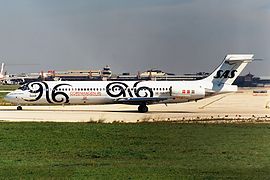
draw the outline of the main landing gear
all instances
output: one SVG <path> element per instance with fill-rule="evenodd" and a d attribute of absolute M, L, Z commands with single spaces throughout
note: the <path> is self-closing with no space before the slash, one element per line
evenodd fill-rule
<path fill-rule="evenodd" d="M 22 108 L 19 104 L 19 106 L 17 106 L 17 110 L 22 110 Z"/>
<path fill-rule="evenodd" d="M 139 104 L 138 110 L 140 113 L 144 113 L 148 112 L 148 106 L 147 108 L 146 104 L 141 104 L 140 106 Z"/>

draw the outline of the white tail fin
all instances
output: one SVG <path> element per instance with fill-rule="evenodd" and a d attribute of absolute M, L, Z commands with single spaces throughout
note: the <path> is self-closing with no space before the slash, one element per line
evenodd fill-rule
<path fill-rule="evenodd" d="M 1 69 L 0 74 L 4 75 L 4 65 L 6 64 L 2 63 L 1 65 Z"/>
<path fill-rule="evenodd" d="M 254 54 L 230 54 L 225 57 L 225 58 L 220 66 L 211 74 L 206 78 L 202 80 L 201 80 L 206 87 L 204 88 L 209 89 L 210 89 L 214 91 L 230 91 L 230 89 L 234 89 L 235 91 L 235 87 L 231 85 L 240 74 L 244 68 L 245 68 L 248 63 L 252 62 Z"/>
<path fill-rule="evenodd" d="M 4 76 L 4 68 L 5 64 L 3 62 L 1 65 L 0 78 L 2 79 Z"/>

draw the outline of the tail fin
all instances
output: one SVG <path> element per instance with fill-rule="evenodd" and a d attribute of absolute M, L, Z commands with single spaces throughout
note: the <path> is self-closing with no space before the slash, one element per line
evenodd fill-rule
<path fill-rule="evenodd" d="M 4 65 L 6 64 L 2 63 L 1 65 L 1 69 L 0 74 L 2 74 L 3 76 L 4 72 Z"/>
<path fill-rule="evenodd" d="M 0 78 L 3 78 L 4 76 L 4 68 L 5 64 L 3 62 L 1 65 Z"/>
<path fill-rule="evenodd" d="M 220 66 L 211 74 L 206 78 L 201 81 L 207 86 L 204 88 L 210 89 L 214 91 L 226 91 L 230 89 L 235 89 L 236 88 L 231 85 L 240 74 L 244 68 L 245 68 L 248 63 L 252 62 L 254 54 L 230 54 L 225 57 L 225 58 Z"/>

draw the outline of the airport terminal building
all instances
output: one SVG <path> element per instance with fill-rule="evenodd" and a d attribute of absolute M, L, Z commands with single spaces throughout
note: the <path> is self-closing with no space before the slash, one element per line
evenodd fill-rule
<path fill-rule="evenodd" d="M 21 76 L 15 76 L 11 78 L 10 84 L 24 84 L 29 82 L 38 81 L 60 81 L 58 80 L 65 81 L 146 81 L 150 80 L 155 81 L 189 81 L 202 79 L 208 76 L 210 73 L 202 72 L 194 73 L 179 75 L 172 73 L 165 72 L 161 70 L 157 69 L 151 69 L 143 72 L 139 72 L 136 74 L 132 74 L 128 72 L 117 74 L 112 73 L 111 68 L 107 65 L 101 70 L 78 70 L 58 71 L 50 70 L 46 73 L 42 72 L 32 77 L 31 75 L 25 76 L 28 78 L 24 78 Z M 237 77 L 233 85 L 237 85 L 240 87 L 270 87 L 270 77 L 265 76 L 263 77 L 257 77 L 249 72 L 247 75 Z"/>

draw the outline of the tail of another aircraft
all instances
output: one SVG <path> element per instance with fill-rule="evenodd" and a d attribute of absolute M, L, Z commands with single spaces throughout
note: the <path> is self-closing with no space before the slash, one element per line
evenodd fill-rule
<path fill-rule="evenodd" d="M 0 74 L 3 74 L 4 72 L 4 63 L 2 63 L 1 66 L 1 70 Z"/>
<path fill-rule="evenodd" d="M 201 80 L 200 80 L 205 88 L 206 90 L 214 92 L 228 92 L 235 91 L 237 90 L 237 86 L 233 86 L 232 84 L 246 66 L 248 63 L 252 62 L 254 54 L 230 54 L 225 57 L 225 58 L 220 66 L 211 74 L 206 78 Z"/>
<path fill-rule="evenodd" d="M 4 68 L 5 64 L 3 62 L 1 65 L 0 78 L 3 78 L 4 76 Z"/>

